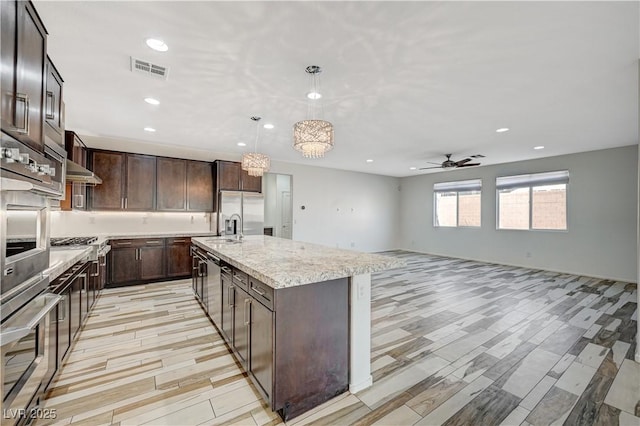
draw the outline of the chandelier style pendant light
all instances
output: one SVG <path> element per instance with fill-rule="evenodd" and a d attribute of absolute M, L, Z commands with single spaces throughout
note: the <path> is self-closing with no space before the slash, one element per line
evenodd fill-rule
<path fill-rule="evenodd" d="M 294 123 L 293 130 L 294 141 L 293 145 L 295 149 L 301 152 L 304 157 L 309 158 L 316 158 L 323 157 L 325 153 L 333 148 L 334 144 L 334 135 L 333 126 L 330 122 L 316 118 L 316 110 L 322 107 L 316 108 L 310 104 L 317 101 L 322 96 L 319 90 L 318 78 L 318 74 L 322 71 L 320 66 L 311 65 L 306 68 L 306 72 L 312 77 L 312 90 L 308 93 L 307 97 L 312 100 L 309 105 L 308 115 L 312 118 Z"/>
<path fill-rule="evenodd" d="M 261 117 L 254 116 L 250 119 L 256 122 L 256 129 L 255 152 L 251 152 L 243 154 L 242 159 L 241 168 L 246 171 L 247 171 L 250 176 L 264 176 L 262 175 L 270 169 L 270 158 L 266 155 L 257 152 L 259 133 L 259 122 Z"/>

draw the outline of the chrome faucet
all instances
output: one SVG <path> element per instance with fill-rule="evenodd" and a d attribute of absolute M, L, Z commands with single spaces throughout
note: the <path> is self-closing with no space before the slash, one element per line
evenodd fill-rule
<path fill-rule="evenodd" d="M 237 239 L 242 240 L 243 238 L 243 232 L 242 234 L 243 224 L 242 218 L 239 214 L 235 213 L 229 217 L 229 221 L 235 220 L 233 219 L 236 218 L 239 220 L 239 230 L 236 229 L 236 231 Z"/>

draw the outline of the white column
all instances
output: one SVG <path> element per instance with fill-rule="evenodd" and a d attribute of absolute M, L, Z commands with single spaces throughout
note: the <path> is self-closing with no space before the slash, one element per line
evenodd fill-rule
<path fill-rule="evenodd" d="M 351 393 L 356 393 L 372 385 L 371 366 L 371 274 L 363 274 L 350 277 L 350 366 L 349 389 Z"/>

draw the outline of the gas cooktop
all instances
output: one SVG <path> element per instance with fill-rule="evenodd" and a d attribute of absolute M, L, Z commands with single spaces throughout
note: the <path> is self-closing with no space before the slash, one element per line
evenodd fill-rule
<path fill-rule="evenodd" d="M 60 237 L 56 238 L 50 238 L 50 244 L 52 247 L 59 246 L 88 245 L 90 245 L 98 241 L 98 237 Z"/>

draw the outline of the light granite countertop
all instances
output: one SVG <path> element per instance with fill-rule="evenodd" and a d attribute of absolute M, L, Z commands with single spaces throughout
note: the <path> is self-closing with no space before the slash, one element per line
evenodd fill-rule
<path fill-rule="evenodd" d="M 85 248 L 50 248 L 50 267 L 43 272 L 44 275 L 49 277 L 50 282 L 52 282 L 77 262 L 91 253 L 92 249 L 90 246 Z"/>
<path fill-rule="evenodd" d="M 241 243 L 227 241 L 225 237 L 193 238 L 192 242 L 223 260 L 275 289 L 284 288 L 381 271 L 406 266 L 403 260 L 387 256 L 327 247 L 320 245 L 260 235 L 244 236 Z"/>

